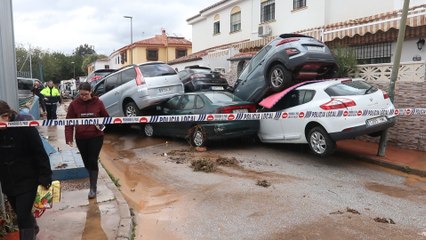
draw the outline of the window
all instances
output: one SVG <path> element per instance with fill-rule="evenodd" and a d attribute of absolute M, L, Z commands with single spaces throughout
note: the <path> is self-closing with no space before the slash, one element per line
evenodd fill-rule
<path fill-rule="evenodd" d="M 195 103 L 195 95 L 185 95 L 184 97 L 183 95 L 181 102 L 178 104 L 180 105 L 178 109 L 187 110 L 189 110 L 194 109 Z"/>
<path fill-rule="evenodd" d="M 135 68 L 130 68 L 132 69 L 128 69 L 122 72 L 121 81 L 122 85 L 123 84 L 135 79 L 136 77 L 136 73 L 134 69 Z"/>
<path fill-rule="evenodd" d="M 120 83 L 120 75 L 122 74 L 115 74 L 105 79 L 105 92 L 107 92 L 113 89 L 119 85 Z"/>
<path fill-rule="evenodd" d="M 293 10 L 295 10 L 306 7 L 306 0 L 293 0 Z"/>
<path fill-rule="evenodd" d="M 108 65 L 104 65 L 105 70 L 106 69 L 109 69 L 111 67 Z"/>
<path fill-rule="evenodd" d="M 148 64 L 139 66 L 140 69 L 143 76 L 146 77 L 153 77 L 171 75 L 177 75 L 176 71 L 173 68 L 166 64 L 160 63 L 156 63 L 154 64 Z"/>
<path fill-rule="evenodd" d="M 231 34 L 233 32 L 240 31 L 241 29 L 241 11 L 239 7 L 235 7 L 231 10 L 230 23 L 230 30 Z"/>
<path fill-rule="evenodd" d="M 176 49 L 176 58 L 178 58 L 183 57 L 187 55 L 187 50 L 185 49 Z"/>
<path fill-rule="evenodd" d="M 261 3 L 261 21 L 262 23 L 267 22 L 274 20 L 275 20 L 275 0 L 268 0 Z"/>
<path fill-rule="evenodd" d="M 150 61 L 158 61 L 158 49 L 147 49 L 147 60 Z"/>
<path fill-rule="evenodd" d="M 219 34 L 220 34 L 220 21 L 216 21 L 218 22 L 214 22 L 214 27 L 213 25 L 214 29 L 213 28 L 214 32 L 213 30 L 214 34 L 214 35 Z"/>
<path fill-rule="evenodd" d="M 391 46 L 393 45 L 389 42 L 387 43 L 383 43 L 367 45 L 355 46 L 351 48 L 357 60 L 358 64 L 369 64 L 386 63 L 390 63 L 391 61 L 391 55 L 392 51 Z"/>
<path fill-rule="evenodd" d="M 123 63 L 127 62 L 127 52 L 125 51 L 126 52 L 122 52 L 120 53 L 121 59 L 121 64 L 125 64 Z"/>
<path fill-rule="evenodd" d="M 279 100 L 270 111 L 280 111 L 289 108 L 304 104 L 312 100 L 315 94 L 315 91 L 311 90 L 292 90 Z"/>
<path fill-rule="evenodd" d="M 271 45 L 267 45 L 261 49 L 248 63 L 246 67 L 244 69 L 239 78 L 242 79 L 247 79 L 248 76 L 255 67 L 260 63 L 271 48 L 272 48 Z"/>
<path fill-rule="evenodd" d="M 331 97 L 337 96 L 341 96 L 362 95 L 375 92 L 379 89 L 363 81 L 350 81 L 331 86 L 324 91 Z"/>
<path fill-rule="evenodd" d="M 201 109 L 203 108 L 205 104 L 203 100 L 200 96 L 198 96 L 196 97 L 195 108 L 197 109 Z"/>

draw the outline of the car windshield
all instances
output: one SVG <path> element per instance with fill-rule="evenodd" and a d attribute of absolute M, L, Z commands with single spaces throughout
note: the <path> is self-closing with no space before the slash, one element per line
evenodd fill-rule
<path fill-rule="evenodd" d="M 362 95 L 372 93 L 378 90 L 377 88 L 363 81 L 344 81 L 340 83 L 329 87 L 324 91 L 331 97 L 336 96 L 338 96 Z"/>
<path fill-rule="evenodd" d="M 146 64 L 148 65 L 143 65 L 139 66 L 143 76 L 146 77 L 153 77 L 171 75 L 175 75 L 177 74 L 175 70 L 168 65 L 164 64 Z"/>
<path fill-rule="evenodd" d="M 244 69 L 239 78 L 240 79 L 246 79 L 251 71 L 260 63 L 271 48 L 272 48 L 270 44 L 269 44 L 264 47 L 252 58 Z"/>
<path fill-rule="evenodd" d="M 232 103 L 238 101 L 242 101 L 241 99 L 232 94 L 224 92 L 205 92 L 204 95 L 213 103 Z"/>
<path fill-rule="evenodd" d="M 33 87 L 33 82 L 34 84 L 33 80 L 25 79 L 18 79 L 18 89 L 21 90 L 31 90 Z"/>

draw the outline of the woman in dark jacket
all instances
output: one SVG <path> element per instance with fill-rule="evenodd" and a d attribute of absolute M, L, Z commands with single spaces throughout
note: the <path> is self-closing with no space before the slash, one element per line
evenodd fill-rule
<path fill-rule="evenodd" d="M 50 186 L 52 173 L 48 156 L 43 146 L 39 133 L 35 127 L 0 127 L 0 178 L 2 190 L 6 196 L 17 216 L 18 220 L 18 226 L 20 230 L 20 239 L 29 239 L 33 240 L 38 232 L 38 227 L 36 224 L 32 211 L 38 185 L 43 185 L 46 189 Z M 10 109 L 9 105 L 5 102 L 0 100 L 0 122 L 5 122 L 14 121 L 17 116 L 16 112 Z"/>
<path fill-rule="evenodd" d="M 82 157 L 85 167 L 89 171 L 90 189 L 88 196 L 89 200 L 96 197 L 98 173 L 99 170 L 98 163 L 99 154 L 103 144 L 103 130 L 104 126 L 94 125 L 80 125 L 78 126 L 66 126 L 65 131 L 66 143 L 71 146 L 73 146 L 74 130 L 75 128 L 75 135 L 76 143 Z M 84 82 L 79 85 L 79 97 L 72 101 L 68 108 L 68 110 L 66 118 L 90 118 L 107 117 L 109 116 L 101 100 L 96 96 L 92 95 L 90 83 Z"/>

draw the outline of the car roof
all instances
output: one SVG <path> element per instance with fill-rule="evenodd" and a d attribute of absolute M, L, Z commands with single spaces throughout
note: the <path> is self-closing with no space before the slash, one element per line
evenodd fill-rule
<path fill-rule="evenodd" d="M 324 89 L 329 87 L 330 86 L 338 84 L 345 81 L 363 81 L 363 79 L 358 78 L 354 79 L 348 78 L 340 78 L 336 79 L 333 79 L 325 80 L 317 82 L 307 82 L 307 83 L 296 88 L 297 89 L 301 90 L 306 89 Z"/>
<path fill-rule="evenodd" d="M 95 70 L 94 73 L 105 72 L 113 72 L 117 70 L 113 69 L 97 69 L 99 70 Z"/>
<path fill-rule="evenodd" d="M 211 70 L 211 68 L 204 66 L 196 65 L 192 65 L 190 66 L 186 66 L 185 69 L 196 69 L 194 68 L 200 69 L 204 69 Z"/>

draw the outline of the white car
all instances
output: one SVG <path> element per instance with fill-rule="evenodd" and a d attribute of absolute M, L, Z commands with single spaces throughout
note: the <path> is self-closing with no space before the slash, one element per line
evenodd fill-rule
<path fill-rule="evenodd" d="M 307 82 L 301 83 L 265 99 L 259 104 L 264 107 L 263 112 L 284 112 L 278 120 L 273 119 L 261 120 L 258 135 L 261 141 L 267 143 L 307 143 L 314 154 L 320 156 L 327 156 L 335 151 L 337 140 L 352 138 L 363 135 L 379 136 L 382 131 L 394 125 L 396 116 L 393 112 L 394 107 L 387 93 L 374 87 L 360 79 L 335 79 L 333 80 Z M 367 110 L 374 110 L 388 110 L 377 115 L 371 114 L 360 114 Z M 338 116 L 327 116 L 331 113 L 336 113 Z"/>

